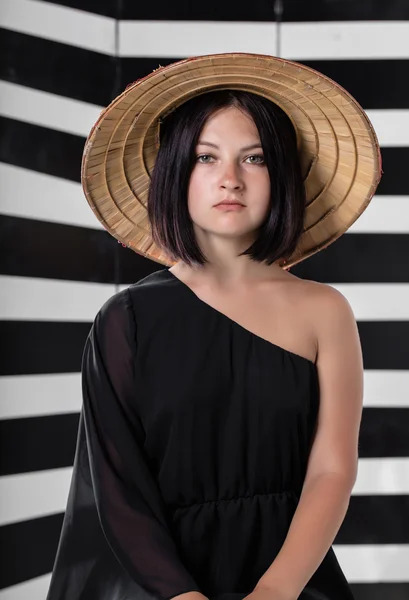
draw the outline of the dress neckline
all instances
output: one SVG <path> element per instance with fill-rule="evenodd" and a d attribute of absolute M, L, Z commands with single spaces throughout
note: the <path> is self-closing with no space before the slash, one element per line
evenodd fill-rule
<path fill-rule="evenodd" d="M 252 337 L 261 341 L 285 354 L 306 362 L 315 369 L 317 369 L 316 363 L 310 359 L 285 348 L 266 339 L 253 332 L 241 325 L 236 321 L 229 317 L 224 313 L 220 311 L 203 300 L 184 282 L 168 269 L 164 270 L 171 276 L 173 280 L 180 283 L 181 287 L 185 288 L 197 301 L 235 326 L 244 331 Z"/>

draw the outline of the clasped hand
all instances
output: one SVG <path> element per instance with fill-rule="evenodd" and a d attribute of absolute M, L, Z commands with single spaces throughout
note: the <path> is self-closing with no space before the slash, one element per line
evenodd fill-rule
<path fill-rule="evenodd" d="M 286 593 L 272 587 L 266 586 L 256 586 L 256 588 L 248 595 L 243 598 L 243 600 L 297 600 L 297 596 L 290 596 Z"/>

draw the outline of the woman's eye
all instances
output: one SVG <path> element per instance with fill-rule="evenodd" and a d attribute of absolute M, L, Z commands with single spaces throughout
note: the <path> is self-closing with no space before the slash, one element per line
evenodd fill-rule
<path fill-rule="evenodd" d="M 248 157 L 247 158 L 246 160 L 250 158 L 254 158 L 258 160 L 255 162 L 251 161 L 254 163 L 252 164 L 260 164 L 264 163 L 264 159 L 263 155 L 252 155 Z M 196 157 L 198 161 L 203 162 L 206 164 L 209 161 L 201 161 L 201 159 L 212 158 L 211 155 L 200 155 Z"/>
<path fill-rule="evenodd" d="M 264 162 L 264 158 L 263 155 L 252 155 L 247 158 L 252 158 L 261 159 L 255 164 L 260 164 Z"/>
<path fill-rule="evenodd" d="M 197 156 L 197 160 L 204 158 L 210 157 L 210 155 L 199 155 L 201 156 Z"/>

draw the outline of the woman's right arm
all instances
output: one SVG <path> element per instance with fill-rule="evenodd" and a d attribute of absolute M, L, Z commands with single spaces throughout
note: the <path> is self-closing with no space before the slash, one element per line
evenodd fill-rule
<path fill-rule="evenodd" d="M 105 303 L 96 316 L 84 348 L 82 364 L 83 411 L 93 488 L 100 524 L 108 544 L 119 562 L 131 577 L 158 600 L 205 600 L 198 585 L 181 560 L 166 521 L 163 500 L 156 481 L 149 469 L 143 449 L 144 430 L 137 409 L 137 386 L 134 367 L 137 351 L 137 329 L 130 292 L 126 289 L 112 297 Z"/>

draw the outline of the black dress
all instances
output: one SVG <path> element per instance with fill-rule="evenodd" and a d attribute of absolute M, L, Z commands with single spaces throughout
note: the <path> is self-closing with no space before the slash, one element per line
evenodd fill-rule
<path fill-rule="evenodd" d="M 241 599 L 251 592 L 282 546 L 300 497 L 319 407 L 319 386 L 316 366 L 312 361 L 261 338 L 198 298 L 193 291 L 167 269 L 160 269 L 110 298 L 98 312 L 85 345 L 82 362 L 83 399 L 71 485 L 47 600 L 166 600 L 181 593 L 198 590 L 211 599 Z M 300 597 L 304 600 L 350 600 L 354 597 L 331 548 Z"/>

